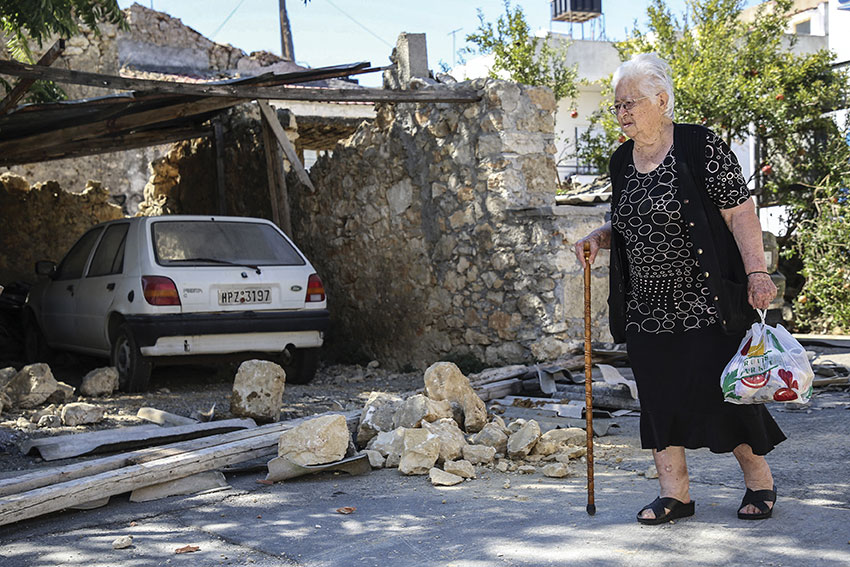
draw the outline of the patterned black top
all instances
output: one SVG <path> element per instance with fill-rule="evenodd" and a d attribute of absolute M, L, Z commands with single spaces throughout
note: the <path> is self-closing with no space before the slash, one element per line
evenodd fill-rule
<path fill-rule="evenodd" d="M 626 283 L 626 331 L 631 332 L 660 333 L 677 333 L 709 326 L 717 322 L 717 314 L 698 264 L 698 251 L 694 249 L 681 214 L 681 204 L 676 198 L 679 183 L 675 166 L 676 161 L 672 147 L 661 164 L 650 173 L 637 172 L 632 159 L 626 165 L 626 186 L 612 215 L 612 227 L 623 236 L 629 277 Z M 734 152 L 715 134 L 709 131 L 706 147 L 706 191 L 712 202 L 720 209 L 728 209 L 745 203 L 750 195 Z"/>

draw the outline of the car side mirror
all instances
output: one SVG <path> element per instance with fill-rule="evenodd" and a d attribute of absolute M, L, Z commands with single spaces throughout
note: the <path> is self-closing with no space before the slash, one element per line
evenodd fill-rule
<path fill-rule="evenodd" d="M 37 261 L 35 264 L 35 272 L 37 275 L 46 276 L 51 278 L 55 275 L 57 266 L 55 262 L 49 261 Z"/>

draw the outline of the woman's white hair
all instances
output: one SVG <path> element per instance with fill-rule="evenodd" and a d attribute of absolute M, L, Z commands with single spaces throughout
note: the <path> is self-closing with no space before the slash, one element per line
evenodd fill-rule
<path fill-rule="evenodd" d="M 668 118 L 673 119 L 674 109 L 674 97 L 672 77 L 672 73 L 670 65 L 655 53 L 640 53 L 632 56 L 630 60 L 623 62 L 616 70 L 613 75 L 612 83 L 614 91 L 621 80 L 628 79 L 636 82 L 639 90 L 643 96 L 652 96 L 663 91 L 668 95 L 668 103 L 664 113 Z"/>

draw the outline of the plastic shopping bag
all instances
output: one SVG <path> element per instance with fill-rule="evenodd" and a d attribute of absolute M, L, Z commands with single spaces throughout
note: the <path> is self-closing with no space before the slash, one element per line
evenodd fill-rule
<path fill-rule="evenodd" d="M 761 321 L 753 324 L 746 334 L 734 357 L 726 366 L 721 377 L 721 385 L 725 401 L 738 404 L 750 404 L 770 402 L 785 402 L 806 403 L 811 397 L 814 374 L 804 349 L 782 325 L 772 327 L 764 323 L 765 311 L 759 310 Z"/>

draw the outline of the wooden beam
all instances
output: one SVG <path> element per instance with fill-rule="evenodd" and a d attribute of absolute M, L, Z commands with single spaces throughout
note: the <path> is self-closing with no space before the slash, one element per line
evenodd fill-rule
<path fill-rule="evenodd" d="M 265 116 L 261 114 L 261 122 L 264 150 L 264 154 L 266 163 L 267 175 L 268 189 L 273 222 L 282 229 L 279 199 L 277 168 L 275 163 L 279 161 L 277 146 L 272 133 Z"/>
<path fill-rule="evenodd" d="M 221 122 L 218 116 L 213 121 L 216 170 L 217 197 L 218 211 L 218 215 L 226 215 L 227 206 L 226 201 L 225 176 L 224 163 L 224 141 Z"/>
<path fill-rule="evenodd" d="M 67 142 L 49 147 L 34 148 L 26 147 L 14 148 L 5 154 L 0 154 L 0 166 L 9 166 L 27 163 L 42 162 L 115 152 L 197 138 L 203 138 L 211 135 L 210 128 L 192 126 L 163 129 L 148 130 L 124 135 L 111 136 L 80 141 Z"/>
<path fill-rule="evenodd" d="M 86 124 L 68 127 L 0 142 L 0 156 L 10 152 L 20 152 L 21 147 L 27 147 L 36 152 L 55 146 L 103 136 L 107 134 L 119 134 L 134 129 L 153 125 L 158 123 L 224 109 L 247 101 L 243 99 L 209 98 L 129 114 Z"/>
<path fill-rule="evenodd" d="M 9 112 L 25 94 L 37 79 L 29 78 L 22 78 L 14 87 L 0 102 L 0 114 L 5 114 Z M 49 67 L 62 53 L 65 48 L 65 40 L 60 38 L 52 45 L 50 49 L 42 55 L 37 64 L 41 66 Z"/>
<path fill-rule="evenodd" d="M 306 170 L 296 154 L 295 150 L 282 127 L 275 112 L 271 108 L 267 101 L 262 100 L 258 100 L 259 107 L 263 115 L 267 120 L 277 140 L 296 172 L 301 182 L 315 192 L 315 188 L 312 183 Z"/>
<path fill-rule="evenodd" d="M 143 79 L 133 79 L 101 74 L 67 70 L 0 60 L 0 74 L 4 74 L 119 90 L 135 90 L 153 93 L 164 93 L 210 97 L 315 101 L 322 102 L 422 102 L 445 102 L 466 103 L 475 102 L 481 99 L 481 95 L 471 90 L 430 90 L 400 91 L 368 88 L 356 89 L 292 87 L 275 86 L 269 87 L 243 85 L 184 83 L 170 81 Z"/>

